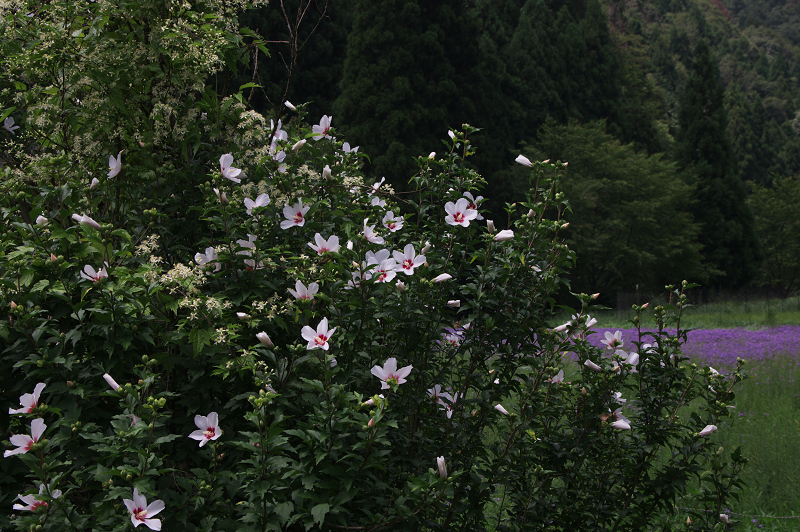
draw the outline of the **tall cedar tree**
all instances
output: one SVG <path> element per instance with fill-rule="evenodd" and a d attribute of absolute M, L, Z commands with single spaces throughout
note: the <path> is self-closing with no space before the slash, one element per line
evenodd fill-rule
<path fill-rule="evenodd" d="M 621 121 L 621 62 L 614 48 L 603 6 L 596 0 L 550 1 L 528 0 L 518 13 L 518 21 L 512 37 L 501 49 L 497 61 L 503 63 L 503 77 L 496 86 L 503 88 L 503 95 L 491 110 L 499 109 L 493 120 L 488 120 L 493 136 L 505 138 L 504 148 L 510 149 L 521 141 L 531 141 L 539 128 L 549 118 L 563 124 L 572 119 L 583 121 L 606 119 L 609 129 L 619 134 Z M 502 210 L 497 204 L 519 200 L 513 170 L 494 172 L 494 168 L 480 167 L 484 174 L 490 176 L 488 196 L 494 200 L 493 216 L 501 216 Z M 516 153 L 504 152 L 506 166 Z M 502 121 L 505 131 L 494 133 L 498 126 Z"/>
<path fill-rule="evenodd" d="M 729 288 L 741 286 L 754 278 L 761 256 L 753 216 L 746 202 L 746 192 L 737 170 L 736 159 L 726 133 L 726 114 L 723 104 L 724 89 L 717 64 L 712 58 L 707 44 L 701 39 L 696 46 L 692 68 L 680 101 L 679 124 L 680 128 L 676 152 L 677 160 L 696 189 L 693 213 L 701 228 L 700 239 L 708 272 L 707 282 L 712 286 Z"/>
<path fill-rule="evenodd" d="M 351 143 L 359 144 L 372 159 L 365 172 L 375 177 L 385 176 L 396 186 L 402 186 L 417 169 L 415 158 L 428 154 L 432 146 L 437 146 L 448 128 L 458 127 L 475 115 L 475 107 L 469 94 L 471 81 L 478 63 L 477 27 L 465 2 L 458 0 L 445 0 L 434 2 L 423 0 L 357 0 L 352 30 L 349 36 L 340 95 L 336 101 L 333 125 L 346 127 Z"/>

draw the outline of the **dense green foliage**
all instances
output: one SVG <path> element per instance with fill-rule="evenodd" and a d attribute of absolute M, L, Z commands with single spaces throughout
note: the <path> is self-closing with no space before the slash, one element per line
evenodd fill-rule
<path fill-rule="evenodd" d="M 763 262 L 759 278 L 761 284 L 781 289 L 781 295 L 785 297 L 794 293 L 800 286 L 800 212 L 800 184 L 797 179 L 784 179 L 776 181 L 773 188 L 757 187 L 750 199 L 750 203 L 756 215 L 756 222 L 763 237 L 762 242 L 765 255 L 770 259 Z"/>
<path fill-rule="evenodd" d="M 691 201 L 693 189 L 674 177 L 677 172 L 674 164 L 657 155 L 649 156 L 630 145 L 624 145 L 605 131 L 604 122 L 595 122 L 584 125 L 574 121 L 564 126 L 547 124 L 539 130 L 534 156 L 538 158 L 549 156 L 569 162 L 569 172 L 563 183 L 563 190 L 569 201 L 571 213 L 565 217 L 571 223 L 565 241 L 580 259 L 576 263 L 573 290 L 580 291 L 599 290 L 603 296 L 621 290 L 634 291 L 637 286 L 646 287 L 666 284 L 674 274 L 690 278 L 699 276 L 701 269 L 700 249 L 696 243 L 698 230 L 684 206 Z"/>
<path fill-rule="evenodd" d="M 251 109 L 246 101 L 257 87 L 239 80 L 257 78 L 256 53 L 267 51 L 265 38 L 236 26 L 238 10 L 250 5 L 210 0 L 189 6 L 129 1 L 114 4 L 57 0 L 0 10 L 0 91 L 5 113 L 20 125 L 5 124 L 0 207 L 0 390 L 4 455 L 0 463 L 0 527 L 22 530 L 125 530 L 132 526 L 196 531 L 377 529 L 392 530 L 615 530 L 670 529 L 673 504 L 690 491 L 694 496 L 693 530 L 726 529 L 723 517 L 746 460 L 737 452 L 721 457 L 712 435 L 728 412 L 739 368 L 729 378 L 690 363 L 680 350 L 687 337 L 679 322 L 690 284 L 670 288 L 669 303 L 655 308 L 656 332 L 607 339 L 602 351 L 589 344 L 594 297 L 579 293 L 580 307 L 565 325 L 551 328 L 555 299 L 575 255 L 563 242 L 568 201 L 560 189 L 567 163 L 519 161 L 527 168 L 521 201 L 505 206 L 507 229 L 498 232 L 475 196 L 484 179 L 468 164 L 474 153 L 473 127 L 454 128 L 434 156 L 416 152 L 409 194 L 399 195 L 380 180 L 371 186 L 360 170 L 361 158 L 330 123 L 298 106 L 282 121 Z M 607 138 L 598 124 L 583 134 L 597 140 L 590 169 L 608 172 L 610 190 L 631 186 L 597 152 L 603 145 L 633 165 L 657 173 L 651 187 L 661 187 L 665 170 L 659 157 L 643 157 Z"/>
<path fill-rule="evenodd" d="M 707 44 L 701 39 L 694 53 L 694 62 L 680 102 L 680 133 L 676 149 L 678 161 L 687 172 L 695 190 L 691 211 L 700 227 L 700 241 L 711 281 L 716 286 L 738 287 L 744 284 L 754 276 L 761 254 L 752 215 L 746 202 L 744 185 L 737 174 L 735 158 L 726 134 L 727 117 L 723 104 L 723 87 L 716 64 L 710 54 Z"/>

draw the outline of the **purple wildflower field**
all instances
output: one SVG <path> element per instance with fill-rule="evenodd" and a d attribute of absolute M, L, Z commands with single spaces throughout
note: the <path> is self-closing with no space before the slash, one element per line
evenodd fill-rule
<path fill-rule="evenodd" d="M 734 366 L 738 357 L 754 362 L 789 357 L 799 360 L 795 361 L 800 365 L 800 325 L 785 325 L 766 329 L 750 330 L 744 328 L 724 329 L 699 329 L 688 332 L 688 340 L 684 347 L 684 353 L 697 362 L 720 369 L 728 369 Z M 589 342 L 601 348 L 606 348 L 601 342 L 606 331 L 613 333 L 618 330 L 622 331 L 624 344 L 622 349 L 630 351 L 635 348 L 633 342 L 638 340 L 637 329 L 595 328 L 595 334 L 589 334 Z M 648 336 L 642 339 L 646 343 L 652 343 L 652 338 Z M 642 329 L 651 332 L 655 329 Z"/>

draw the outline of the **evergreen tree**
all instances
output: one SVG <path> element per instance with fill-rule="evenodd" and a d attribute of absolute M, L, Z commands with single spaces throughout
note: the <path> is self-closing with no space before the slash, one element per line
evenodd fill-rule
<path fill-rule="evenodd" d="M 349 36 L 340 94 L 335 103 L 333 126 L 346 128 L 352 143 L 361 145 L 372 158 L 366 171 L 374 177 L 386 176 L 396 187 L 401 186 L 417 169 L 415 158 L 427 154 L 431 146 L 435 146 L 449 127 L 458 127 L 474 114 L 474 104 L 469 95 L 469 86 L 477 61 L 476 28 L 465 3 L 457 0 L 430 2 L 419 0 L 359 0 L 356 4 L 352 31 Z"/>
<path fill-rule="evenodd" d="M 708 280 L 712 285 L 733 287 L 743 285 L 753 278 L 761 257 L 752 214 L 747 205 L 744 185 L 738 175 L 735 156 L 726 133 L 727 119 L 723 101 L 724 89 L 718 67 L 712 58 L 706 42 L 701 39 L 696 46 L 692 68 L 681 99 L 679 122 L 680 128 L 676 153 L 679 162 L 696 188 L 694 215 L 701 227 L 700 240 L 704 247 L 703 253 L 708 269 Z"/>

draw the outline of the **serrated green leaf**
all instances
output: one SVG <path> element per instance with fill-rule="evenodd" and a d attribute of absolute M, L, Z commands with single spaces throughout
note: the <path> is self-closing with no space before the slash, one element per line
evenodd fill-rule
<path fill-rule="evenodd" d="M 330 505 L 326 503 L 322 503 L 317 505 L 312 508 L 311 513 L 314 519 L 314 523 L 321 525 L 324 520 L 325 516 L 330 510 Z"/>

